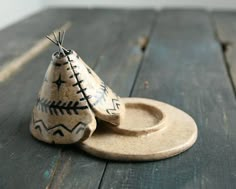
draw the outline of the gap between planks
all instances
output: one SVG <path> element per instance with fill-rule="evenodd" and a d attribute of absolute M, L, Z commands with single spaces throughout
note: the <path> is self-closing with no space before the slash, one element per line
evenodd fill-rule
<path fill-rule="evenodd" d="M 55 175 L 57 170 L 61 163 L 62 151 L 60 148 L 59 152 L 59 156 L 56 163 L 55 167 L 53 168 L 50 176 L 50 180 L 49 180 L 48 184 L 45 189 L 50 189 Z"/>
<path fill-rule="evenodd" d="M 223 56 L 223 60 L 227 74 L 229 78 L 230 84 L 232 88 L 235 98 L 236 98 L 236 83 L 234 83 L 233 77 L 231 73 L 231 69 L 229 61 L 227 57 L 227 54 L 229 46 L 233 44 L 232 43 L 224 42 L 219 41 L 219 42 L 221 46 Z"/>
<path fill-rule="evenodd" d="M 231 68 L 230 63 L 228 59 L 227 54 L 229 50 L 229 48 L 235 44 L 235 42 L 233 41 L 224 41 L 220 39 L 220 35 L 218 31 L 218 29 L 216 25 L 216 21 L 212 14 L 210 15 L 210 19 L 212 23 L 212 28 L 213 26 L 216 41 L 219 43 L 221 49 L 223 60 L 227 75 L 228 75 L 229 81 L 232 88 L 233 93 L 235 98 L 236 98 L 236 83 L 234 83 L 233 77 L 231 71 L 232 71 Z"/>
<path fill-rule="evenodd" d="M 148 35 L 149 36 L 141 37 L 139 38 L 138 43 L 140 48 L 141 54 L 141 59 L 135 75 L 133 83 L 129 93 L 129 97 L 132 96 L 132 95 L 134 88 L 136 82 L 141 69 L 146 52 L 147 49 L 153 32 L 156 25 L 156 22 L 157 14 L 155 11 L 152 22 L 151 23 L 150 31 Z M 101 189 L 103 180 L 107 167 L 109 160 L 106 160 L 105 166 L 102 173 L 101 179 L 98 186 L 98 189 Z"/>
<path fill-rule="evenodd" d="M 52 42 L 45 38 L 42 38 L 44 39 L 40 39 L 34 46 L 33 45 L 30 49 L 20 56 L 15 58 L 11 61 L 4 64 L 0 70 L 0 83 L 5 81 L 22 68 L 25 64 L 29 63 L 29 62 L 43 51 L 48 48 L 51 43 Z M 63 30 L 66 31 L 70 28 L 72 24 L 69 21 L 67 22 L 59 28 L 58 28 L 53 31 L 57 34 L 58 32 Z M 52 38 L 53 36 L 53 32 L 48 36 Z"/>

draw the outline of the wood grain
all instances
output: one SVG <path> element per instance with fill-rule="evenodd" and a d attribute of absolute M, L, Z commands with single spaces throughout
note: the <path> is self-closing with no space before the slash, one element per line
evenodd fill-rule
<path fill-rule="evenodd" d="M 3 82 L 18 71 L 23 68 L 23 66 L 38 55 L 43 51 L 48 48 L 49 45 L 51 45 L 51 41 L 44 37 L 38 41 L 36 41 L 35 45 L 30 48 L 27 50 L 21 55 L 17 57 L 12 60 L 8 61 L 1 67 L 0 72 L 0 82 Z M 71 25 L 71 23 L 69 22 L 67 22 L 59 28 L 55 29 L 54 30 L 54 31 L 56 34 L 61 31 L 67 31 Z M 53 35 L 53 33 L 52 33 L 48 36 L 52 37 Z"/>
<path fill-rule="evenodd" d="M 58 17 L 61 14 L 55 9 L 51 9 L 50 11 L 48 10 L 43 11 L 25 19 L 1 31 L 0 40 L 1 47 L 0 48 L 1 51 L 0 56 L 0 67 L 1 67 L 9 62 L 25 53 L 41 39 L 46 35 L 50 34 L 53 30 L 62 26 L 66 22 L 70 19 L 66 14 L 62 15 L 59 20 Z"/>
<path fill-rule="evenodd" d="M 234 154 L 236 150 L 236 129 L 234 126 L 236 122 L 235 116 L 231 116 L 236 113 L 235 99 L 232 90 L 223 61 L 220 45 L 214 38 L 214 31 L 209 18 L 209 14 L 203 11 L 182 11 L 168 10 L 160 13 L 154 30 L 141 68 L 133 91 L 132 96 L 138 96 L 161 100 L 176 106 L 184 110 L 194 117 L 198 125 L 199 131 L 199 136 L 196 144 L 188 151 L 178 156 L 161 161 L 146 163 L 135 163 L 109 162 L 101 184 L 101 188 L 177 188 L 233 188 L 235 185 L 235 171 L 236 163 Z M 149 87 L 145 87 L 147 82 Z"/>
<path fill-rule="evenodd" d="M 116 23 L 113 27 L 113 36 L 105 36 L 108 42 L 99 57 L 98 57 L 96 66 L 94 70 L 101 78 L 106 83 L 115 91 L 119 94 L 126 96 L 129 96 L 133 83 L 143 55 L 140 44 L 140 39 L 143 38 L 149 37 L 152 26 L 153 20 L 157 14 L 153 11 L 134 11 L 118 12 L 118 15 L 114 15 L 115 11 L 108 13 L 107 17 L 116 19 Z M 75 145 L 74 148 L 66 148 L 63 153 L 60 165 L 59 165 L 52 183 L 51 188 L 92 188 L 98 188 L 106 166 L 106 161 L 93 158 L 88 155 L 80 154 L 77 147 Z"/>
<path fill-rule="evenodd" d="M 95 158 L 79 150 L 76 145 L 72 146 L 63 146 L 49 145 L 36 141 L 30 136 L 29 125 L 32 109 L 52 54 L 55 50 L 54 45 L 35 58 L 19 72 L 8 80 L 0 84 L 0 129 L 0 188 L 120 188 L 233 188 L 236 184 L 236 155 L 236 121 L 235 117 L 236 109 L 235 97 L 225 65 L 221 47 L 223 42 L 233 41 L 235 35 L 233 22 L 235 13 L 223 13 L 211 15 L 207 12 L 196 10 L 164 10 L 159 15 L 154 11 L 107 10 L 99 9 L 92 10 L 78 9 L 52 9 L 44 11 L 2 31 L 0 37 L 0 66 L 21 55 L 43 36 L 69 20 L 73 23 L 65 38 L 65 47 L 73 49 L 88 63 L 113 90 L 122 96 L 131 96 L 145 97 L 164 101 L 184 110 L 194 117 L 198 125 L 199 131 L 199 138 L 194 147 L 181 155 L 162 161 L 143 163 L 128 163 L 107 161 Z M 215 36 L 215 28 L 213 23 L 217 23 L 217 34 L 220 39 Z"/>
<path fill-rule="evenodd" d="M 1 112 L 0 117 L 2 130 L 0 140 L 1 144 L 0 161 L 5 163 L 1 166 L 0 175 L 0 188 L 14 188 L 17 184 L 24 188 L 41 188 L 50 187 L 51 179 L 55 173 L 55 169 L 63 160 L 64 154 L 61 155 L 61 147 L 48 145 L 35 141 L 30 135 L 29 130 L 28 132 L 30 117 L 33 105 L 36 101 L 38 91 L 42 82 L 45 72 L 51 58 L 51 54 L 56 50 L 54 46 L 47 51 L 41 54 L 30 63 L 20 72 L 9 80 L 0 85 L 1 91 L 1 99 L 9 99 L 1 101 Z M 47 10 L 52 13 L 44 12 L 37 17 L 41 17 L 41 22 L 44 22 L 44 14 L 49 15 L 52 26 L 54 18 L 56 23 L 59 16 L 62 20 L 71 20 L 73 24 L 65 39 L 65 47 L 71 48 L 77 51 L 84 60 L 93 68 L 97 60 L 108 45 L 113 46 L 112 40 L 116 40 L 116 36 L 122 29 L 122 25 L 127 17 L 128 11 L 98 10 L 84 10 L 70 9 L 64 10 L 62 9 L 57 11 Z M 90 184 L 95 187 L 100 182 L 100 178 L 103 173 L 105 163 L 94 159 L 94 163 L 91 163 L 91 159 L 86 157 L 77 150 L 75 151 L 76 158 L 75 160 L 83 170 L 84 163 L 91 164 L 91 170 L 96 170 L 93 175 L 95 179 L 92 182 L 88 179 L 86 183 L 87 175 L 81 178 L 80 182 L 86 184 Z M 43 27 L 41 27 L 41 31 L 48 31 Z M 33 31 L 37 28 L 31 26 Z M 62 160 L 59 159 L 62 155 Z"/>

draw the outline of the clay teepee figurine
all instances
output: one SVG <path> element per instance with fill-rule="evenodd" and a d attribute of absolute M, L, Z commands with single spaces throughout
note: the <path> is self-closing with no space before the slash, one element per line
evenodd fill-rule
<path fill-rule="evenodd" d="M 52 42 L 58 46 L 59 51 L 52 55 L 52 59 L 47 70 L 43 83 L 38 96 L 37 102 L 34 108 L 30 128 L 32 135 L 42 141 L 49 143 L 66 144 L 73 143 L 87 139 L 93 133 L 96 128 L 97 124 L 96 118 L 108 122 L 114 126 L 119 125 L 123 116 L 125 111 L 124 106 L 119 97 L 108 87 L 104 83 L 94 72 L 77 54 L 75 51 L 65 49 L 62 45 L 65 32 L 57 38 L 54 33 L 55 41 L 49 38 Z"/>
<path fill-rule="evenodd" d="M 61 45 L 64 37 L 64 32 L 61 39 L 59 32 L 59 39 L 55 37 L 55 41 L 49 38 L 54 43 L 58 46 L 59 50 L 52 55 L 52 60 L 47 70 L 43 84 L 40 90 L 37 102 L 34 108 L 30 128 L 31 132 L 35 138 L 48 143 L 66 144 L 78 142 L 79 147 L 89 153 L 102 158 L 117 160 L 123 160 L 142 161 L 164 159 L 178 154 L 190 148 L 195 142 L 197 138 L 197 126 L 193 119 L 186 113 L 168 104 L 154 100 L 142 98 L 120 98 L 108 87 L 104 83 L 89 66 L 87 66 L 74 50 L 68 50 Z"/>

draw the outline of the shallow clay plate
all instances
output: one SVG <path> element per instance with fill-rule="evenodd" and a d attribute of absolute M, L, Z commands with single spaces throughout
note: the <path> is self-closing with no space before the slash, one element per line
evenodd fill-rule
<path fill-rule="evenodd" d="M 190 148 L 195 142 L 197 138 L 197 127 L 193 119 L 186 113 L 168 104 L 153 100 L 141 98 L 123 98 L 122 100 L 125 104 L 126 111 L 124 121 L 123 119 L 119 127 L 115 127 L 105 122 L 99 122 L 96 130 L 90 138 L 80 144 L 81 148 L 89 153 L 98 157 L 115 160 L 121 160 L 126 161 L 130 160 L 137 161 L 158 160 L 174 156 Z"/>

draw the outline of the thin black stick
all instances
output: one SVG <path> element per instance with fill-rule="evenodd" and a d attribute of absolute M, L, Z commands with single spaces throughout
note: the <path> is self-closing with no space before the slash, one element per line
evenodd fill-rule
<path fill-rule="evenodd" d="M 65 35 L 65 31 L 63 30 L 62 34 L 60 31 L 58 34 L 59 38 L 58 36 L 58 39 L 56 35 L 54 31 L 53 34 L 53 35 L 55 39 L 55 41 L 48 36 L 46 36 L 47 38 L 48 39 L 59 48 L 59 52 L 63 54 L 65 56 L 67 55 L 64 53 L 69 53 L 69 51 L 62 46 L 64 39 Z"/>
<path fill-rule="evenodd" d="M 56 36 L 54 31 L 53 34 L 56 42 L 58 43 L 57 37 Z"/>
<path fill-rule="evenodd" d="M 59 37 L 58 38 L 60 39 L 58 40 L 61 45 L 61 32 L 59 30 Z"/>
<path fill-rule="evenodd" d="M 56 45 L 59 45 L 57 43 L 52 40 L 49 36 L 46 36 L 46 38 L 47 38 Z"/>
<path fill-rule="evenodd" d="M 58 48 L 59 46 L 59 52 L 63 54 L 65 57 L 65 53 L 64 50 L 63 50 L 61 45 L 59 43 Z"/>
<path fill-rule="evenodd" d="M 63 30 L 61 42 L 61 45 L 63 45 L 64 38 L 65 34 L 65 30 Z"/>

